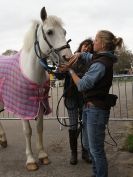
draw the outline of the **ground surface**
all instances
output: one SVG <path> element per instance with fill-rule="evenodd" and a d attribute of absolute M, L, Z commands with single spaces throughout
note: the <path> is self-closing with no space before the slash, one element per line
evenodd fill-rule
<path fill-rule="evenodd" d="M 82 177 L 91 177 L 91 165 L 86 164 L 81 158 L 81 153 L 80 142 L 78 149 L 78 155 L 79 163 L 75 166 L 69 165 L 69 157 L 70 153 L 68 141 L 68 128 L 63 128 L 61 132 L 59 128 L 59 123 L 55 120 L 44 120 L 44 136 L 45 148 L 49 155 L 49 157 L 52 162 L 49 166 L 40 166 L 39 170 L 34 172 L 28 172 L 25 168 L 25 159 L 26 161 L 25 152 L 25 142 L 22 130 L 21 121 L 11 120 L 12 121 L 3 120 L 2 122 L 5 128 L 7 134 L 8 144 L 8 148 L 4 149 L 0 147 L 0 177 Z M 120 151 L 119 149 L 121 146 L 126 130 L 125 123 L 115 122 L 110 122 L 110 130 L 111 134 L 118 144 L 118 148 L 112 146 L 105 143 L 106 148 L 107 156 L 109 164 L 109 177 L 133 177 L 133 154 L 131 153 Z M 32 123 L 33 131 L 32 142 L 33 148 L 33 152 L 35 152 L 35 156 L 36 158 L 35 135 L 35 125 L 33 120 Z M 113 143 L 107 134 L 106 139 L 109 143 Z"/>

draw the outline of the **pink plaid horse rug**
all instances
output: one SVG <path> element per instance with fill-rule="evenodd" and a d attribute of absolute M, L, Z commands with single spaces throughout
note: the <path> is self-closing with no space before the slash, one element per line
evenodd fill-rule
<path fill-rule="evenodd" d="M 21 53 L 18 53 L 12 56 L 0 56 L 0 105 L 2 106 L 3 105 L 6 110 L 15 114 L 22 118 L 27 119 L 35 119 L 38 115 L 41 103 L 43 105 L 44 109 L 44 115 L 48 115 L 51 111 L 48 100 L 48 94 L 50 86 L 50 83 L 48 79 L 43 85 L 39 85 L 35 83 L 29 79 L 22 73 L 19 62 L 20 54 Z M 0 108 L 3 109 L 2 107 Z"/>

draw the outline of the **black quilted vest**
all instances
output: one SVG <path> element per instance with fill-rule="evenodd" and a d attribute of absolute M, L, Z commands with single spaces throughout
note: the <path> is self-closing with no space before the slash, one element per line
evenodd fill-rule
<path fill-rule="evenodd" d="M 85 91 L 84 90 L 83 95 L 84 101 L 85 103 L 89 101 L 93 102 L 96 106 L 100 106 L 101 104 L 101 108 L 103 105 L 103 107 L 107 105 L 104 105 L 104 100 L 105 96 L 109 93 L 110 88 L 112 84 L 113 74 L 113 66 L 114 60 L 113 55 L 103 54 L 96 54 L 92 56 L 94 57 L 93 58 L 90 64 L 89 63 L 89 67 L 94 63 L 99 62 L 103 64 L 104 64 L 105 68 L 105 73 L 103 78 L 97 82 L 93 88 Z"/>

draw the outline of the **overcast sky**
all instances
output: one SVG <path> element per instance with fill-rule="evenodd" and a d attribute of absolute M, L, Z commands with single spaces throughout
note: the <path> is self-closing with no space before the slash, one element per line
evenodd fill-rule
<path fill-rule="evenodd" d="M 45 6 L 47 11 L 48 15 L 55 15 L 60 17 L 63 21 L 65 25 L 65 28 L 67 32 L 67 39 L 71 38 L 72 40 L 71 44 L 72 51 L 76 50 L 78 46 L 81 41 L 88 37 L 94 37 L 97 31 L 103 29 L 109 30 L 113 32 L 116 36 L 124 38 L 124 42 L 128 49 L 133 51 L 133 0 L 0 0 L 0 53 L 1 53 L 8 49 L 19 50 L 21 49 L 24 36 L 25 33 L 28 29 L 30 24 L 33 19 L 40 19 L 40 11 L 43 6 Z"/>

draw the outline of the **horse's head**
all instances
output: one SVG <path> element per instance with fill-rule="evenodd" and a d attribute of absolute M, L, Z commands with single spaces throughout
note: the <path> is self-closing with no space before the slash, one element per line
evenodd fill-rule
<path fill-rule="evenodd" d="M 60 18 L 59 18 L 55 16 L 47 16 L 47 14 L 45 8 L 46 7 L 43 7 L 40 14 L 42 22 L 42 24 L 38 25 L 37 29 L 36 30 L 36 39 L 37 47 L 35 47 L 37 53 L 39 52 L 42 57 L 49 57 L 50 61 L 51 60 L 57 65 L 61 64 L 66 62 L 66 59 L 70 57 L 72 54 L 70 47 L 68 43 L 69 41 L 67 43 L 65 36 L 66 38 L 66 32 L 64 28 L 63 29 L 63 24 Z M 39 48 L 38 46 L 39 43 Z M 40 51 L 37 51 L 38 50 Z"/>

